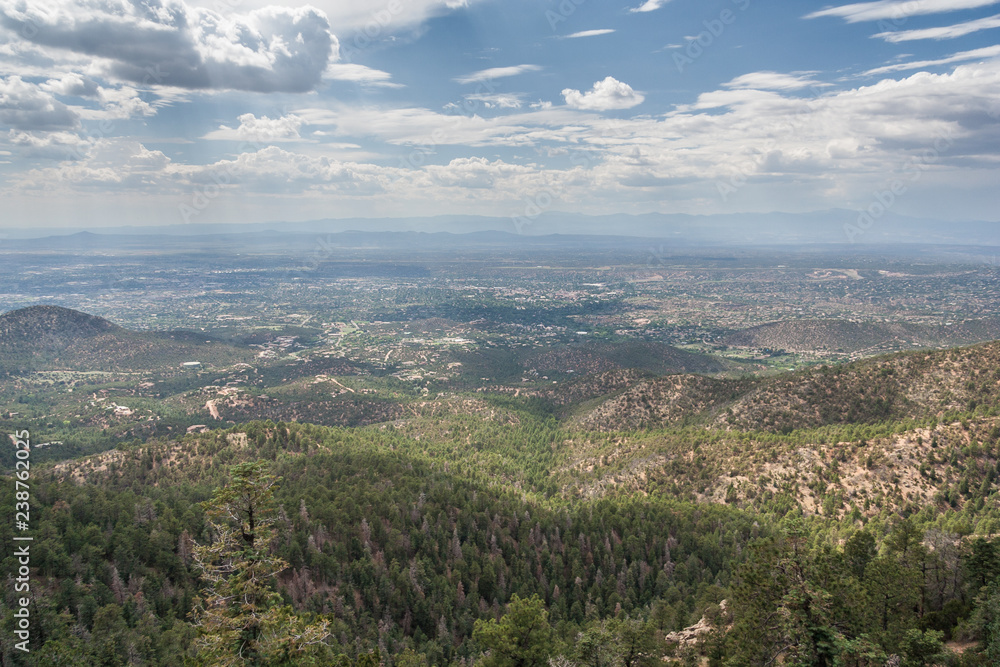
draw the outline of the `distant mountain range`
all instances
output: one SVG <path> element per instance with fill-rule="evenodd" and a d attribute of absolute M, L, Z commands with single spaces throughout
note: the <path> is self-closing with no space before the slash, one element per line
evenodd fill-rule
<path fill-rule="evenodd" d="M 878 245 L 922 244 L 972 246 L 1000 246 L 1000 223 L 984 221 L 949 221 L 912 217 L 886 212 L 875 219 L 845 208 L 803 213 L 760 213 L 707 215 L 661 214 L 589 216 L 548 211 L 533 217 L 442 216 L 415 218 L 351 218 L 272 223 L 102 227 L 54 229 L 8 229 L 1 246 L 21 247 L 18 239 L 60 238 L 59 245 L 76 246 L 148 244 L 155 237 L 195 237 L 208 244 L 236 235 L 255 235 L 260 242 L 304 243 L 316 245 L 316 235 L 360 232 L 353 239 L 364 241 L 365 235 L 409 232 L 408 241 L 439 242 L 445 239 L 435 234 L 468 235 L 467 242 L 518 244 L 538 242 L 539 238 L 561 235 L 563 242 L 586 236 L 649 238 L 680 245 L 752 246 L 834 244 L 855 247 Z"/>

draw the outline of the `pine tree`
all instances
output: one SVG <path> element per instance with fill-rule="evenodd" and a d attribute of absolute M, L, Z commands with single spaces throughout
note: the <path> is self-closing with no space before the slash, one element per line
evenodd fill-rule
<path fill-rule="evenodd" d="M 499 621 L 492 619 L 485 621 L 481 619 L 476 621 L 473 638 L 489 652 L 481 664 L 488 667 L 542 667 L 546 665 L 551 653 L 553 632 L 544 603 L 537 595 L 524 599 L 515 594 L 508 606 L 507 612 Z"/>
<path fill-rule="evenodd" d="M 290 607 L 280 606 L 281 598 L 273 586 L 273 579 L 288 566 L 285 561 L 272 555 L 269 547 L 273 537 L 274 493 L 278 478 L 269 474 L 263 460 L 232 466 L 230 483 L 217 491 L 204 505 L 208 522 L 215 539 L 211 544 L 195 546 L 192 554 L 208 585 L 196 606 L 194 618 L 202 633 L 198 643 L 198 659 L 203 664 L 216 666 L 243 665 L 319 664 L 328 651 L 325 641 L 329 634 L 329 621 L 308 624 L 294 614 Z"/>

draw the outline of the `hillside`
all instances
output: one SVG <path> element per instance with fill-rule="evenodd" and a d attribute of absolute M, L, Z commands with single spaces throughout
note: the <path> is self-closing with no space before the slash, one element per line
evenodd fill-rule
<path fill-rule="evenodd" d="M 190 332 L 134 332 L 118 326 L 102 318 L 62 307 L 45 305 L 10 311 L 0 316 L 0 374 L 15 375 L 44 370 L 66 370 L 127 372 L 141 370 L 176 368 L 187 361 L 199 361 L 205 364 L 227 364 L 250 359 L 253 355 L 226 344 L 197 338 Z"/>
<path fill-rule="evenodd" d="M 762 348 L 802 353 L 819 352 L 869 353 L 917 347 L 946 347 L 976 343 L 1000 338 L 1000 318 L 961 321 L 947 326 L 936 326 L 908 323 L 857 322 L 842 320 L 789 320 L 765 324 L 738 331 L 722 338 L 718 341 L 731 347 Z"/>
<path fill-rule="evenodd" d="M 973 410 L 979 405 L 995 405 L 1000 398 L 1000 340 L 968 347 L 947 350 L 898 353 L 832 367 L 827 366 L 765 378 L 713 380 L 687 375 L 641 380 L 576 417 L 576 422 L 596 430 L 624 430 L 662 427 L 681 420 L 703 421 L 724 429 L 786 433 L 792 430 L 840 424 L 869 424 L 883 421 L 932 417 L 953 411 Z"/>
<path fill-rule="evenodd" d="M 572 448 L 558 474 L 566 493 L 588 498 L 634 494 L 668 495 L 694 502 L 722 503 L 761 513 L 782 506 L 799 508 L 805 516 L 817 515 L 851 522 L 901 514 L 921 513 L 930 518 L 954 509 L 965 532 L 1000 533 L 1000 515 L 982 510 L 994 498 L 1000 473 L 1000 419 L 991 415 L 974 418 L 909 426 L 900 423 L 891 429 L 846 430 L 831 439 L 827 433 L 804 431 L 790 435 L 699 433 L 689 430 L 606 439 L 589 439 Z M 958 531 L 956 522 L 949 530 Z"/>
<path fill-rule="evenodd" d="M 91 657 L 107 651 L 153 664 L 175 664 L 180 655 L 192 655 L 194 634 L 179 619 L 187 618 L 200 584 L 190 551 L 209 539 L 198 503 L 226 480 L 227 465 L 262 457 L 282 480 L 277 496 L 279 537 L 272 548 L 289 563 L 278 584 L 296 610 L 322 610 L 332 624 L 331 653 L 353 657 L 377 645 L 394 656 L 409 648 L 425 656 L 419 664 L 443 664 L 480 651 L 472 636 L 476 620 L 496 618 L 511 597 L 537 595 L 551 605 L 550 617 L 573 629 L 591 617 L 634 613 L 656 604 L 665 630 L 680 629 L 700 617 L 705 607 L 720 601 L 721 587 L 703 582 L 726 582 L 731 575 L 728 565 L 752 538 L 764 533 L 747 514 L 725 507 L 697 507 L 664 499 L 600 500 L 567 508 L 501 483 L 485 470 L 477 474 L 425 453 L 415 440 L 385 431 L 348 431 L 304 425 L 256 422 L 234 429 L 110 452 L 53 467 L 37 476 L 37 496 L 59 500 L 38 509 L 38 524 L 51 537 L 37 558 L 35 586 L 53 593 L 39 598 L 36 613 L 53 635 L 42 649 L 32 653 L 33 664 L 46 664 L 70 645 Z M 82 639 L 69 634 L 79 609 L 90 632 Z M 0 527 L 0 538 L 10 540 L 11 526 Z M 100 632 L 112 619 L 123 619 L 110 631 Z"/>

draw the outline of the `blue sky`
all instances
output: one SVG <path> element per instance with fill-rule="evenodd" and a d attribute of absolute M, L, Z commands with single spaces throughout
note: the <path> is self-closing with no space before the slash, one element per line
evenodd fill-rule
<path fill-rule="evenodd" d="M 267 0 L 0 0 L 0 191 L 5 208 L 0 227 L 241 222 L 448 214 L 523 216 L 546 210 L 588 213 L 719 213 L 868 208 L 892 194 L 891 208 L 898 213 L 942 218 L 997 220 L 1000 156 L 1000 0 L 887 0 L 847 4 L 745 0 L 528 1 L 524 0 L 321 0 L 311 5 L 271 3 Z"/>

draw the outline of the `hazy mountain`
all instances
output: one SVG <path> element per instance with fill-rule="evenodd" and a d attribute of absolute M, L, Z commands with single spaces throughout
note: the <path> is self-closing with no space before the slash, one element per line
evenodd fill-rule
<path fill-rule="evenodd" d="M 260 240 L 280 238 L 290 242 L 289 235 L 304 234 L 308 243 L 316 244 L 315 234 L 411 232 L 426 234 L 446 233 L 463 235 L 481 232 L 501 232 L 506 235 L 491 240 L 521 244 L 531 237 L 558 235 L 588 235 L 656 238 L 676 243 L 740 246 L 823 244 L 841 244 L 854 247 L 878 244 L 923 244 L 966 245 L 974 238 L 980 246 L 1000 246 L 1000 224 L 986 221 L 950 221 L 912 217 L 886 212 L 876 219 L 846 208 L 802 213 L 753 213 L 708 215 L 660 214 L 587 216 L 560 212 L 544 212 L 532 217 L 518 216 L 498 217 L 453 215 L 415 218 L 348 218 L 290 222 L 153 226 L 87 227 L 102 238 L 72 235 L 82 229 L 10 229 L 5 243 L 18 248 L 17 240 L 49 236 L 62 237 L 64 245 L 84 247 L 100 242 L 110 245 L 137 243 L 128 237 L 147 236 L 199 237 L 205 243 L 211 236 L 239 234 L 261 234 Z"/>

